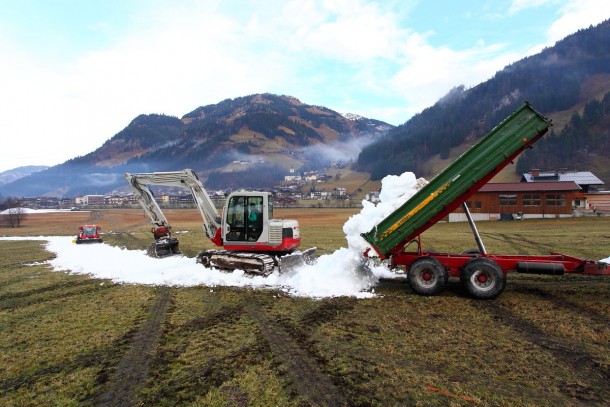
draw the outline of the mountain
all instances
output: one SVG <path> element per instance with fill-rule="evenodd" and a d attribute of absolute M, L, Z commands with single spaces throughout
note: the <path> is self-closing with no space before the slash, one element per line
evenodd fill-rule
<path fill-rule="evenodd" d="M 48 166 L 35 166 L 24 166 L 5 171 L 0 173 L 0 185 L 5 185 L 27 176 L 34 173 L 45 170 L 49 168 Z"/>
<path fill-rule="evenodd" d="M 75 196 L 83 194 L 104 194 L 127 185 L 123 177 L 124 172 L 172 171 L 190 167 L 197 172 L 209 188 L 261 188 L 271 186 L 288 174 L 290 169 L 304 170 L 321 168 L 333 161 L 349 161 L 355 159 L 362 146 L 382 136 L 393 127 L 387 123 L 354 115 L 343 115 L 324 107 L 304 104 L 294 97 L 269 94 L 256 94 L 248 96 L 225 100 L 216 104 L 199 107 L 181 118 L 155 114 L 138 116 L 126 127 L 93 152 L 15 181 L 0 188 L 1 195 L 22 197 L 41 196 Z"/>
<path fill-rule="evenodd" d="M 399 174 L 405 171 L 413 171 L 419 175 L 429 177 L 435 175 L 438 169 L 432 163 L 450 159 L 487 133 L 526 100 L 554 122 L 553 131 L 536 144 L 512 171 L 527 171 L 531 168 L 554 170 L 562 168 L 585 170 L 595 169 L 598 177 L 610 184 L 610 95 L 610 19 L 598 25 L 578 31 L 539 53 L 509 65 L 485 82 L 468 89 L 463 86 L 456 87 L 436 103 L 389 132 L 386 136 L 364 148 L 355 165 L 356 170 L 370 172 L 373 179 L 379 179 L 388 174 Z"/>

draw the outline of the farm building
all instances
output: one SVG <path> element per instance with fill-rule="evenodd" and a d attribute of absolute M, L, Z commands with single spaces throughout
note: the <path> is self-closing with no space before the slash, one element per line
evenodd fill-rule
<path fill-rule="evenodd" d="M 584 193 L 594 192 L 603 187 L 604 183 L 592 173 L 587 171 L 542 171 L 532 170 L 531 172 L 522 174 L 521 182 L 526 182 L 530 183 L 535 182 L 557 182 L 572 181 L 579 185 Z"/>
<path fill-rule="evenodd" d="M 562 181 L 560 182 L 543 182 L 489 183 L 480 188 L 466 203 L 474 220 L 498 220 L 505 217 L 522 218 L 569 217 L 573 216 L 573 209 L 575 205 L 581 205 L 585 198 L 582 188 L 573 181 Z M 464 210 L 460 208 L 449 215 L 449 221 L 466 221 Z"/>
<path fill-rule="evenodd" d="M 585 194 L 586 202 L 586 209 L 594 211 L 600 213 L 610 213 L 610 191 L 598 191 Z"/>
<path fill-rule="evenodd" d="M 584 197 L 575 201 L 573 206 L 575 210 L 588 210 L 595 211 L 610 212 L 610 191 L 607 191 L 603 181 L 601 180 L 591 172 L 585 171 L 541 171 L 533 170 L 529 173 L 524 173 L 521 179 L 522 182 L 535 183 L 533 182 L 572 181 L 581 187 Z"/>

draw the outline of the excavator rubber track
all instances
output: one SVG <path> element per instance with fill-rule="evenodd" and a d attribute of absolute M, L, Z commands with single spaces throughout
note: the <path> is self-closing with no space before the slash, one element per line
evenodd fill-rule
<path fill-rule="evenodd" d="M 305 250 L 304 252 L 298 251 L 281 256 L 270 255 L 262 253 L 236 252 L 232 251 L 212 249 L 200 251 L 197 256 L 197 262 L 202 264 L 206 268 L 216 268 L 229 271 L 238 270 L 242 270 L 249 274 L 267 276 L 277 269 L 281 273 L 285 273 L 307 264 L 312 264 L 315 260 L 315 255 L 316 247 Z"/>
<path fill-rule="evenodd" d="M 197 262 L 202 264 L 205 268 L 216 268 L 229 271 L 238 270 L 242 270 L 249 274 L 267 276 L 272 273 L 276 265 L 275 259 L 270 255 L 258 253 L 234 252 L 232 251 L 211 249 L 200 251 L 197 256 Z"/>

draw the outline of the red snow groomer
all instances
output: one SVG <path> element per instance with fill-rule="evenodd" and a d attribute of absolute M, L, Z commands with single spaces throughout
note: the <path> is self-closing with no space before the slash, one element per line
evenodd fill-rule
<path fill-rule="evenodd" d="M 74 242 L 78 244 L 83 243 L 102 243 L 103 239 L 100 237 L 100 233 L 101 227 L 97 225 L 83 225 L 79 227 L 79 231 Z"/>
<path fill-rule="evenodd" d="M 545 255 L 505 255 L 488 253 L 485 248 L 465 202 L 470 197 L 523 151 L 528 148 L 547 132 L 551 122 L 535 110 L 526 101 L 522 106 L 410 198 L 407 202 L 385 218 L 369 232 L 361 234 L 381 259 L 389 259 L 392 268 L 403 267 L 407 272 L 407 280 L 415 293 L 423 295 L 435 295 L 443 290 L 449 277 L 457 277 L 470 295 L 480 299 L 491 299 L 496 297 L 504 290 L 507 272 L 512 271 L 522 273 L 559 275 L 567 273 L 610 275 L 610 264 L 556 253 Z M 475 252 L 453 253 L 432 253 L 423 250 L 420 235 L 461 205 L 463 207 L 478 247 Z M 416 243 L 416 250 L 408 251 L 404 249 L 411 243 Z"/>

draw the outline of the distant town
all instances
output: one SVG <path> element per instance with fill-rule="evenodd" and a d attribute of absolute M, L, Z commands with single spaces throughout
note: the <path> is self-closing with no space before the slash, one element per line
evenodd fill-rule
<path fill-rule="evenodd" d="M 475 220 L 497 220 L 505 218 L 517 219 L 555 217 L 588 216 L 610 216 L 610 193 L 600 179 L 590 172 L 562 171 L 543 171 L 533 170 L 522 175 L 520 182 L 506 183 L 488 183 L 473 195 L 466 203 Z M 316 188 L 316 184 L 327 182 L 333 177 L 322 171 L 314 171 L 299 173 L 291 170 L 281 183 L 272 189 L 275 207 L 362 207 L 362 198 L 354 199 L 344 187 L 333 187 L 332 189 Z M 47 209 L 51 208 L 77 210 L 129 207 L 139 208 L 139 203 L 131 193 L 116 193 L 104 195 L 86 195 L 69 198 L 37 197 L 20 199 L 20 206 L 35 209 Z M 155 191 L 159 205 L 168 208 L 193 208 L 195 203 L 192 195 L 185 193 L 184 189 L 164 187 Z M 223 207 L 226 197 L 232 191 L 207 191 L 217 208 Z M 379 189 L 370 191 L 358 191 L 358 195 L 368 201 L 375 203 L 379 202 Z M 457 209 L 445 220 L 450 221 L 465 221 L 464 210 Z"/>

